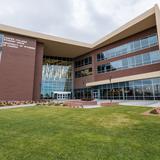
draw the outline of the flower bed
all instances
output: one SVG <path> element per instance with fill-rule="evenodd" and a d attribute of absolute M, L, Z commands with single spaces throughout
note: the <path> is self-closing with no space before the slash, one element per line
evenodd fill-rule
<path fill-rule="evenodd" d="M 160 114 L 160 107 L 156 108 L 150 111 L 151 114 Z"/>
<path fill-rule="evenodd" d="M 0 107 L 11 106 L 24 105 L 29 104 L 33 104 L 37 102 L 33 101 L 0 101 Z"/>
<path fill-rule="evenodd" d="M 71 107 L 82 108 L 83 108 L 84 105 L 97 105 L 97 101 L 89 101 L 75 100 L 69 100 L 65 102 L 64 101 L 64 105 Z"/>
<path fill-rule="evenodd" d="M 108 107 L 116 105 L 118 105 L 118 103 L 113 103 L 115 102 L 111 103 L 113 102 L 104 102 L 99 105 L 103 107 Z"/>
<path fill-rule="evenodd" d="M 11 106 L 23 105 L 32 104 L 38 104 L 36 105 L 40 104 L 43 105 L 47 104 L 47 105 L 51 102 L 48 101 L 43 100 L 39 101 L 0 101 L 0 107 Z"/>

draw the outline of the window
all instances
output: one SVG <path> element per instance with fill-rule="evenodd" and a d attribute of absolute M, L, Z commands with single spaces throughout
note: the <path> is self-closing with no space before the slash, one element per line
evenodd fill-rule
<path fill-rule="evenodd" d="M 101 54 L 97 54 L 97 61 L 100 61 L 101 59 Z"/>
<path fill-rule="evenodd" d="M 97 73 L 108 72 L 118 70 L 122 70 L 126 69 L 131 68 L 142 66 L 148 64 L 153 64 L 159 62 L 160 62 L 160 52 L 158 51 L 154 51 L 152 52 L 151 52 L 135 56 L 127 58 L 117 61 L 112 62 L 110 63 L 104 64 L 100 66 L 97 67 Z"/>
<path fill-rule="evenodd" d="M 107 63 L 105 67 L 107 72 L 110 71 L 111 71 L 112 68 L 110 62 L 108 65 Z"/>
<path fill-rule="evenodd" d="M 89 64 L 89 59 L 87 58 L 85 58 L 85 65 Z"/>
<path fill-rule="evenodd" d="M 158 40 L 156 35 L 155 35 L 151 37 L 149 37 L 149 42 L 150 46 L 154 46 L 157 42 Z"/>
<path fill-rule="evenodd" d="M 92 57 L 89 57 L 88 64 L 92 64 Z"/>
<path fill-rule="evenodd" d="M 160 61 L 160 53 L 158 52 L 152 52 L 150 55 L 152 63 L 155 63 Z"/>
<path fill-rule="evenodd" d="M 132 58 L 128 58 L 128 68 L 132 68 L 135 67 L 135 57 L 130 57 Z"/>
<path fill-rule="evenodd" d="M 128 68 L 128 58 L 122 60 L 122 65 L 123 69 L 124 69 Z"/>
<path fill-rule="evenodd" d="M 143 63 L 146 64 L 150 64 L 151 62 L 150 54 L 148 52 L 147 54 L 143 54 Z"/>
<path fill-rule="evenodd" d="M 76 68 L 87 65 L 92 64 L 92 57 L 87 57 L 87 58 L 77 61 L 75 61 L 75 68 Z"/>
<path fill-rule="evenodd" d="M 92 68 L 88 68 L 80 71 L 76 71 L 75 74 L 75 78 L 78 78 L 87 76 L 92 75 Z"/>
<path fill-rule="evenodd" d="M 134 43 L 134 47 L 135 51 L 139 50 L 141 47 L 139 39 L 138 41 L 135 41 Z"/>
<path fill-rule="evenodd" d="M 121 60 L 119 61 L 111 62 L 112 70 L 114 70 L 121 69 L 123 65 L 122 66 L 122 61 Z"/>
<path fill-rule="evenodd" d="M 2 46 L 3 42 L 3 36 L 4 35 L 0 34 L 0 46 Z"/>
<path fill-rule="evenodd" d="M 103 67 L 99 66 L 97 68 L 97 73 L 101 73 L 102 68 L 101 70 L 101 68 Z"/>
<path fill-rule="evenodd" d="M 144 49 L 145 48 L 151 47 L 157 45 L 158 43 L 158 41 L 157 34 L 153 34 L 153 35 L 148 36 L 142 39 L 141 39 L 127 43 L 117 47 L 104 51 L 104 52 L 97 55 L 97 61 L 102 61 L 100 60 L 108 59 L 119 56 L 127 54 L 133 52 Z"/>
<path fill-rule="evenodd" d="M 105 65 L 102 65 L 101 70 L 102 73 L 105 72 Z"/>
<path fill-rule="evenodd" d="M 146 48 L 150 46 L 149 45 L 148 38 L 143 39 L 141 40 L 141 44 L 142 48 Z"/>
<path fill-rule="evenodd" d="M 136 66 L 138 66 L 142 65 L 142 55 L 137 55 L 139 56 L 135 56 Z"/>
<path fill-rule="evenodd" d="M 53 98 L 55 90 L 56 91 L 59 91 L 66 92 L 64 91 L 71 92 L 72 88 L 72 59 L 65 58 L 59 57 L 55 57 L 45 56 L 43 59 L 42 77 L 41 88 L 41 96 L 44 98 Z"/>

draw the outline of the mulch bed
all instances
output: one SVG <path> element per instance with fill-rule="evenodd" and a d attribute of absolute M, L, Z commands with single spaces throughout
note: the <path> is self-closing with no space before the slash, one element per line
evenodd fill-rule
<path fill-rule="evenodd" d="M 160 116 L 160 107 L 156 108 L 150 110 L 143 113 L 142 115 L 149 116 Z"/>
<path fill-rule="evenodd" d="M 110 107 L 117 106 L 119 104 L 115 102 L 103 102 L 99 105 L 103 107 Z"/>

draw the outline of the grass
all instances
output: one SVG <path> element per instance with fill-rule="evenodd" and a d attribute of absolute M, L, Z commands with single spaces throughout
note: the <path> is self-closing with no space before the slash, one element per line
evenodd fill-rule
<path fill-rule="evenodd" d="M 160 117 L 152 116 L 143 116 L 142 113 L 148 110 L 148 108 L 140 107 L 120 107 L 89 109 L 72 109 L 62 108 L 46 107 L 40 106 L 42 107 L 24 108 L 5 110 L 0 110 L 0 160 L 160 160 Z"/>

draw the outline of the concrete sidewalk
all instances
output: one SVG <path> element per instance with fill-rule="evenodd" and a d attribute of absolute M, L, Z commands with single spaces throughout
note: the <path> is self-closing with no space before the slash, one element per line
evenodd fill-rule
<path fill-rule="evenodd" d="M 83 108 L 87 109 L 96 108 L 100 108 L 102 106 L 98 105 L 84 105 Z"/>
<path fill-rule="evenodd" d="M 0 110 L 8 109 L 21 108 L 29 107 L 36 106 L 36 104 L 28 104 L 26 105 L 22 105 L 10 106 L 6 106 L 0 107 Z"/>
<path fill-rule="evenodd" d="M 128 101 L 120 102 L 119 105 L 133 106 L 137 106 L 150 107 L 160 107 L 160 101 L 144 101 L 146 100 L 142 101 L 139 100 L 135 101 Z"/>

